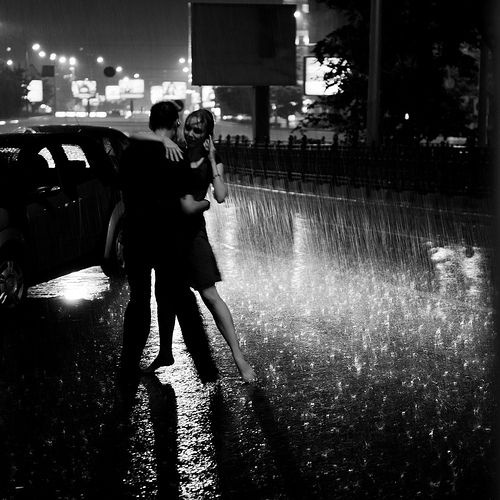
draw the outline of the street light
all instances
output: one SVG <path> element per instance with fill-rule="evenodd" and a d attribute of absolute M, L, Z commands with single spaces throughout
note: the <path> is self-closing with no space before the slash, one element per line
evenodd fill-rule
<path fill-rule="evenodd" d="M 32 49 L 35 51 L 36 51 L 40 50 L 40 46 L 41 47 L 39 43 L 36 43 L 32 45 Z"/>
<path fill-rule="evenodd" d="M 46 54 L 46 52 L 44 51 L 40 51 L 38 54 L 40 58 L 45 58 Z"/>
<path fill-rule="evenodd" d="M 69 64 L 73 66 L 76 65 L 76 58 L 74 57 L 70 57 L 69 60 Z"/>
<path fill-rule="evenodd" d="M 179 57 L 179 62 L 180 64 L 184 64 L 186 61 L 187 60 L 183 57 L 181 57 L 180 59 Z"/>
<path fill-rule="evenodd" d="M 121 73 L 123 71 L 123 67 L 122 66 L 118 66 L 117 65 L 116 70 L 117 73 Z"/>
<path fill-rule="evenodd" d="M 49 58 L 51 61 L 55 61 L 57 57 L 58 56 L 54 53 L 51 53 L 49 57 Z"/>
<path fill-rule="evenodd" d="M 102 56 L 98 56 L 96 60 L 98 62 L 96 63 L 102 64 L 104 62 L 104 58 Z"/>
<path fill-rule="evenodd" d="M 63 64 L 66 63 L 67 59 L 65 56 L 61 56 L 59 59 L 59 62 Z"/>
<path fill-rule="evenodd" d="M 12 66 L 13 65 L 13 61 L 14 60 L 10 59 L 6 61 L 6 63 L 8 66 Z"/>

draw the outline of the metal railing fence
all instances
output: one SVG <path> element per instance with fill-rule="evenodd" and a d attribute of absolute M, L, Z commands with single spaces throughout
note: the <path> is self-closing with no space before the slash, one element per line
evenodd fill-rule
<path fill-rule="evenodd" d="M 363 146 L 348 146 L 333 144 L 298 142 L 280 142 L 254 143 L 245 138 L 229 137 L 217 139 L 216 147 L 228 171 L 235 174 L 310 182 L 326 183 L 336 186 L 346 185 L 356 187 L 380 188 L 398 191 L 415 191 L 422 194 L 431 193 L 478 197 L 484 197 L 492 194 L 494 183 L 493 163 L 491 157 L 491 149 L 475 147 L 427 146 L 398 146 L 394 145 L 375 148 Z"/>

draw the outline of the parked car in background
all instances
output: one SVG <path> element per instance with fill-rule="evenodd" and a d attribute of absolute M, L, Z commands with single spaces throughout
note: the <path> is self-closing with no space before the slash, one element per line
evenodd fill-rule
<path fill-rule="evenodd" d="M 123 210 L 117 179 L 117 174 L 113 160 L 98 141 L 86 134 L 69 131 L 61 133 L 0 134 L 0 305 L 4 307 L 16 306 L 23 298 L 29 286 L 50 279 L 93 265 L 101 265 L 105 273 L 110 276 L 123 274 L 123 255 L 121 247 L 121 221 Z"/>

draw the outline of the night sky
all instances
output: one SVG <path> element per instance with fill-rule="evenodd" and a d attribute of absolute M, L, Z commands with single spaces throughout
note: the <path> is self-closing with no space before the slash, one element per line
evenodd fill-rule
<path fill-rule="evenodd" d="M 109 65 L 121 65 L 128 74 L 138 72 L 146 78 L 159 79 L 169 79 L 165 72 L 180 71 L 178 60 L 180 56 L 187 56 L 188 42 L 188 0 L 138 0 L 134 1 L 100 0 L 0 0 L 0 57 L 23 58 L 26 42 L 31 50 L 33 42 L 39 42 L 45 51 L 89 60 L 101 54 Z M 6 56 L 6 46 L 13 46 L 12 56 Z"/>

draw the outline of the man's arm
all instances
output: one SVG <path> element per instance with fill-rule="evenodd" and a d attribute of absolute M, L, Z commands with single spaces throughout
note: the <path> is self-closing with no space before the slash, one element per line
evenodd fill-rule
<path fill-rule="evenodd" d="M 207 200 L 196 201 L 191 194 L 187 194 L 180 199 L 182 212 L 187 215 L 193 215 L 197 214 L 202 213 L 210 208 L 210 202 Z"/>

